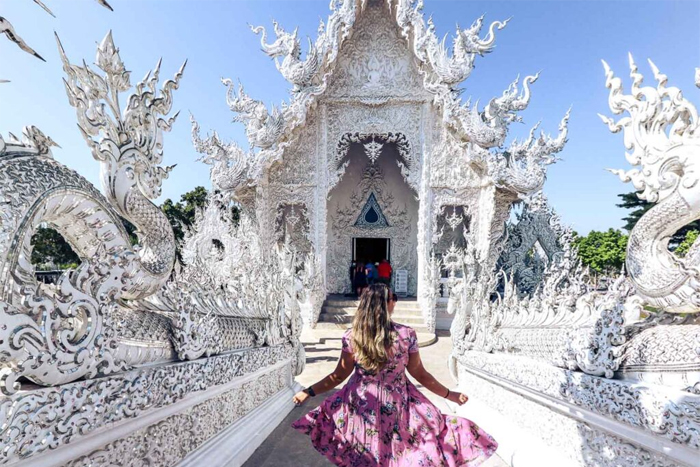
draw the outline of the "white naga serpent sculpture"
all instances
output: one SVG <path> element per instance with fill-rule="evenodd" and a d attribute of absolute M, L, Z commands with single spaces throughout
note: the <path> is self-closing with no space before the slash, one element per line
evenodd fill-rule
<path fill-rule="evenodd" d="M 247 277 L 250 288 L 212 286 L 190 279 L 207 275 L 195 270 L 201 262 L 193 261 L 176 271 L 176 239 L 166 215 L 150 201 L 159 196 L 161 184 L 172 167 L 163 167 L 163 132 L 169 131 L 177 115 L 166 119 L 172 108 L 172 92 L 177 89 L 185 65 L 158 90 L 160 63 L 137 85 L 121 110 L 119 94 L 133 88 L 110 32 L 98 46 L 96 65 L 103 73 L 94 72 L 89 66 L 71 65 L 59 41 L 59 51 L 67 77 L 64 81 L 70 104 L 76 108 L 79 129 L 100 166 L 105 197 L 91 183 L 53 159 L 49 148 L 56 144 L 34 127 L 25 128 L 22 141 L 13 136 L 6 142 L 0 138 L 0 187 L 2 218 L 0 225 L 0 349 L 0 391 L 8 394 L 17 391 L 23 378 L 44 385 L 55 385 L 86 377 L 117 372 L 134 365 L 178 359 L 192 359 L 226 350 L 290 342 L 299 349 L 296 329 L 286 329 L 297 317 L 283 306 L 285 289 L 294 287 L 293 278 L 283 281 L 274 260 L 268 277 Z M 49 225 L 63 235 L 83 261 L 77 269 L 63 273 L 55 288 L 38 284 L 31 261 L 32 236 L 40 225 Z M 138 245 L 133 247 L 120 219 L 125 218 L 137 228 Z M 303 351 L 298 354 L 297 369 L 303 368 Z M 265 297 L 265 303 L 254 302 L 256 296 Z M 265 291 L 257 290 L 260 283 L 265 283 Z"/>
<path fill-rule="evenodd" d="M 667 77 L 649 60 L 650 66 L 658 83 L 656 88 L 642 85 L 643 78 L 630 54 L 631 95 L 624 95 L 621 79 L 616 77 L 605 62 L 606 86 L 610 89 L 609 104 L 614 114 L 629 113 L 618 121 L 600 115 L 612 132 L 623 131 L 627 162 L 638 168 L 627 171 L 611 170 L 625 182 L 631 181 L 641 198 L 656 204 L 642 216 L 630 234 L 626 262 L 628 274 L 638 293 L 649 305 L 674 313 L 700 311 L 700 242 L 696 241 L 684 258 L 679 258 L 668 250 L 668 243 L 671 236 L 682 227 L 700 218 L 700 123 L 695 106 L 683 97 L 679 88 L 667 86 Z M 696 84 L 700 87 L 700 75 L 696 75 Z"/>
<path fill-rule="evenodd" d="M 137 86 L 122 115 L 117 96 L 130 88 L 129 78 L 109 33 L 98 47 L 96 65 L 106 73 L 104 78 L 88 68 L 70 65 L 59 42 L 59 48 L 68 78 L 65 83 L 70 102 L 77 109 L 79 127 L 95 158 L 101 162 L 106 198 L 82 177 L 53 160 L 49 149 L 53 142 L 35 129 L 25 129 L 23 143 L 13 139 L 2 148 L 0 163 L 1 190 L 4 196 L 2 231 L 2 323 L 3 363 L 1 369 L 4 392 L 12 392 L 19 387 L 17 379 L 24 377 L 41 384 L 59 384 L 85 376 L 116 371 L 132 364 L 172 358 L 167 318 L 161 315 L 129 313 L 118 301 L 124 299 L 138 300 L 153 294 L 168 280 L 175 258 L 175 240 L 167 219 L 149 199 L 158 196 L 160 184 L 169 171 L 158 166 L 162 159 L 162 132 L 169 129 L 173 119 L 165 120 L 158 116 L 168 114 L 172 104 L 171 93 L 178 85 L 182 70 L 156 94 L 158 69 Z M 63 274 L 53 292 L 40 287 L 34 276 L 34 269 L 30 262 L 32 235 L 40 224 L 48 224 L 61 233 L 84 261 L 76 270 Z M 127 217 L 138 229 L 142 247 L 134 251 L 119 216 Z M 120 345 L 115 339 L 118 327 L 124 340 Z M 91 138 L 102 135 L 98 143 Z"/>

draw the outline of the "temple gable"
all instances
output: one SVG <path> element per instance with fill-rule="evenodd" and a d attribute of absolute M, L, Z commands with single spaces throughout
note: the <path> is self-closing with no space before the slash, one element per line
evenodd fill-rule
<path fill-rule="evenodd" d="M 427 94 L 422 85 L 422 79 L 419 72 L 416 59 L 399 31 L 395 21 L 383 2 L 371 1 L 360 15 L 354 27 L 352 36 L 341 48 L 329 89 L 326 95 L 333 98 L 357 97 L 382 97 L 386 98 L 411 97 Z"/>

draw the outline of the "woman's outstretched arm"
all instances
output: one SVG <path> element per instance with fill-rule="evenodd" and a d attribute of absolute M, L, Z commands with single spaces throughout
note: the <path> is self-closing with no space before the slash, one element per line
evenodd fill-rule
<path fill-rule="evenodd" d="M 407 366 L 407 370 L 412 377 L 416 379 L 419 383 L 432 392 L 439 396 L 447 399 L 457 404 L 461 405 L 468 401 L 468 396 L 458 392 L 449 390 L 446 386 L 442 385 L 433 375 L 424 368 L 419 352 L 409 353 L 409 361 Z"/>
<path fill-rule="evenodd" d="M 344 351 L 342 351 L 336 367 L 333 372 L 311 386 L 310 387 L 315 394 L 319 395 L 334 388 L 344 381 L 353 371 L 354 361 L 352 354 Z M 310 396 L 305 391 L 299 391 L 293 398 L 295 404 L 299 405 L 306 401 Z"/>

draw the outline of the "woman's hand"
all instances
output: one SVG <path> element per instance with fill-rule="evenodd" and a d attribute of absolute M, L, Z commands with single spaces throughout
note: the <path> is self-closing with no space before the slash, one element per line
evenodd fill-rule
<path fill-rule="evenodd" d="M 295 405 L 297 406 L 301 406 L 310 396 L 304 391 L 300 391 L 294 395 L 292 400 Z"/>
<path fill-rule="evenodd" d="M 450 391 L 449 395 L 447 399 L 452 402 L 461 406 L 462 405 L 468 401 L 468 396 L 459 392 Z"/>

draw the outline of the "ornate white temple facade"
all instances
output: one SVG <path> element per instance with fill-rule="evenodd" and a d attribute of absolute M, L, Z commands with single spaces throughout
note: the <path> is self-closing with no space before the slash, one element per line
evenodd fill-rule
<path fill-rule="evenodd" d="M 650 62 L 657 86 L 642 86 L 642 75 L 630 57 L 631 94 L 605 65 L 610 110 L 625 117 L 603 120 L 613 132 L 623 132 L 630 170 L 615 172 L 654 205 L 630 232 L 626 270 L 601 289 L 578 259 L 571 236 L 542 193 L 546 170 L 566 144 L 568 112 L 554 138 L 542 134 L 507 143 L 508 127 L 529 102 L 531 75 L 482 107 L 460 99 L 460 87 L 481 55 L 490 51 L 504 22 L 495 22 L 482 34 L 482 18 L 454 35 L 451 52 L 423 15 L 421 0 L 336 0 L 302 60 L 300 39 L 275 23 L 273 39 L 261 28 L 252 28 L 293 89 L 291 101 L 270 109 L 227 80 L 226 101 L 247 130 L 248 148 L 224 141 L 216 132 L 204 138 L 192 117 L 193 143 L 211 169 L 212 188 L 207 205 L 186 234 L 178 261 L 174 229 L 154 202 L 169 172 L 166 134 L 175 122 L 173 101 L 185 68 L 159 86 L 160 65 L 134 86 L 110 32 L 98 46 L 95 67 L 71 59 L 58 42 L 68 98 L 90 153 L 101 167 L 102 191 L 52 157 L 53 140 L 32 125 L 0 142 L 0 466 L 240 466 L 288 413 L 306 358 L 300 336 L 303 325 L 314 326 L 327 293 L 348 292 L 350 262 L 389 258 L 395 269 L 408 273 L 407 293 L 417 295 L 427 328 L 435 330 L 438 295 L 448 296 L 452 350 L 448 364 L 456 383 L 471 399 L 459 409 L 499 440 L 499 456 L 513 466 L 696 467 L 700 450 L 700 241 L 681 259 L 668 249 L 668 236 L 700 216 L 700 121 L 696 107 Z M 40 225 L 52 226 L 69 242 L 83 262 L 52 285 L 38 282 L 31 262 L 32 236 Z M 136 225 L 139 245 L 132 245 L 120 218 Z"/>
<path fill-rule="evenodd" d="M 458 85 L 470 75 L 477 57 L 492 50 L 496 34 L 507 22 L 494 22 L 483 39 L 479 37 L 483 18 L 479 18 L 469 29 L 456 31 L 452 56 L 416 8 L 406 2 L 364 1 L 340 3 L 314 43 L 310 41 L 302 62 L 300 38 L 275 23 L 273 39 L 262 26 L 252 30 L 261 35 L 262 50 L 275 59 L 279 70 L 292 85 L 292 102 L 270 111 L 228 80 L 228 104 L 246 126 L 250 150 L 223 144 L 216 135 L 203 142 L 195 132 L 195 141 L 199 149 L 220 162 L 215 168 L 227 190 L 233 190 L 246 215 L 255 217 L 269 244 L 288 241 L 299 251 L 312 253 L 326 293 L 350 292 L 350 262 L 390 260 L 394 269 L 408 272 L 408 294 L 421 298 L 427 327 L 435 329 L 431 257 L 441 258 L 452 244 L 473 243 L 493 265 L 498 255 L 497 244 L 512 204 L 541 189 L 546 167 L 565 143 L 567 115 L 556 138 L 537 137 L 503 148 L 509 123 L 519 120 L 516 113 L 527 106 L 535 76 L 525 77 L 520 91 L 518 80 L 481 110 L 469 103 L 460 103 Z M 313 325 L 317 314 L 304 317 Z"/>

